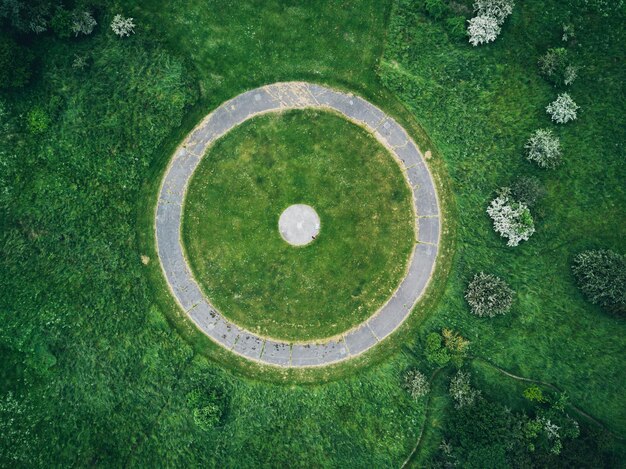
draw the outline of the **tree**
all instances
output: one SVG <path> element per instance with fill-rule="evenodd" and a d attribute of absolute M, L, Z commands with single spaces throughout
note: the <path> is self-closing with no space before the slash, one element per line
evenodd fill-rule
<path fill-rule="evenodd" d="M 430 386 L 426 377 L 424 374 L 417 370 L 410 370 L 405 374 L 404 381 L 404 388 L 408 391 L 412 398 L 416 400 L 426 395 L 430 390 Z"/>
<path fill-rule="evenodd" d="M 426 357 L 428 361 L 439 366 L 446 366 L 451 360 L 457 367 L 461 366 L 466 355 L 470 342 L 459 334 L 449 329 L 443 328 L 442 333 L 432 332 L 427 336 L 426 345 Z"/>
<path fill-rule="evenodd" d="M 80 12 L 76 12 L 73 14 L 72 25 L 71 27 L 76 37 L 80 34 L 88 35 L 92 33 L 97 23 L 95 19 L 90 12 L 86 11 L 82 11 Z"/>
<path fill-rule="evenodd" d="M 472 406 L 481 393 L 480 391 L 471 386 L 470 377 L 469 373 L 458 370 L 454 377 L 450 381 L 449 393 L 455 402 L 455 408 L 458 409 L 468 406 Z"/>
<path fill-rule="evenodd" d="M 511 187 L 511 195 L 515 201 L 516 200 L 532 208 L 541 199 L 545 196 L 545 188 L 539 179 L 533 176 L 521 176 L 514 181 Z"/>
<path fill-rule="evenodd" d="M 525 145 L 527 152 L 527 160 L 535 162 L 540 168 L 554 168 L 559 164 L 561 155 L 560 142 L 558 137 L 554 135 L 552 131 L 548 129 L 537 129 L 530 137 Z"/>
<path fill-rule="evenodd" d="M 135 26 L 133 18 L 126 18 L 119 14 L 116 14 L 111 24 L 111 28 L 115 34 L 121 37 L 129 36 L 135 33 L 134 28 Z"/>
<path fill-rule="evenodd" d="M 502 235 L 502 237 L 508 238 L 507 245 L 513 247 L 518 245 L 522 241 L 528 240 L 535 231 L 534 224 L 530 211 L 526 205 L 511 198 L 509 188 L 503 188 L 499 191 L 499 195 L 492 201 L 486 211 L 492 219 L 494 224 L 494 230 Z"/>
<path fill-rule="evenodd" d="M 0 89 L 19 88 L 23 87 L 29 81 L 31 74 L 31 66 L 33 59 L 32 53 L 28 50 L 19 46 L 13 39 L 0 37 Z"/>
<path fill-rule="evenodd" d="M 465 297 L 470 307 L 472 313 L 480 317 L 494 317 L 497 315 L 503 315 L 511 309 L 515 293 L 508 285 L 505 281 L 494 275 L 478 272 L 470 282 L 465 293 Z"/>
<path fill-rule="evenodd" d="M 497 20 L 490 16 L 477 16 L 468 20 L 468 27 L 467 31 L 469 36 L 469 42 L 474 46 L 495 41 L 500 32 L 500 27 Z"/>
<path fill-rule="evenodd" d="M 579 107 L 567 93 L 561 93 L 556 99 L 556 100 L 549 104 L 546 108 L 547 113 L 550 114 L 552 120 L 558 123 L 563 124 L 576 119 L 577 117 L 577 111 Z"/>
<path fill-rule="evenodd" d="M 613 312 L 620 314 L 626 313 L 626 257 L 610 250 L 589 250 L 582 252 L 575 256 L 572 268 L 579 287 L 592 303 L 600 305 Z"/>
<path fill-rule="evenodd" d="M 514 6 L 515 5 L 513 0 L 476 0 L 474 4 L 474 10 L 477 14 L 477 16 L 487 16 L 495 19 L 499 25 L 503 24 L 505 19 L 511 14 Z"/>

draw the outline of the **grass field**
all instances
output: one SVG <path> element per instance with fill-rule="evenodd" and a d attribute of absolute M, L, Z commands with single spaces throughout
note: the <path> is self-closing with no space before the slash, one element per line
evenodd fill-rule
<path fill-rule="evenodd" d="M 190 183 L 183 217 L 183 240 L 193 269 L 206 295 L 223 314 L 241 326 L 260 334 L 288 340 L 310 340 L 336 335 L 367 319 L 387 301 L 402 279 L 415 241 L 414 222 L 410 191 L 399 166 L 385 148 L 363 129 L 330 113 L 314 111 L 294 111 L 283 114 L 257 117 L 231 132 L 208 151 Z M 296 249 L 284 241 L 278 230 L 278 220 L 283 210 L 298 202 L 312 206 L 321 218 L 321 230 L 313 243 Z"/>
<path fill-rule="evenodd" d="M 606 247 L 624 252 L 624 133 L 623 8 L 603 14 L 604 3 L 580 0 L 519 2 L 496 43 L 472 49 L 465 39 L 453 38 L 444 19 L 434 19 L 418 1 L 204 1 L 166 2 L 152 0 L 124 2 L 123 13 L 136 18 L 136 35 L 120 40 L 106 26 L 119 9 L 98 1 L 95 35 L 77 40 L 31 35 L 23 40 L 37 56 L 33 81 L 21 91 L 2 92 L 0 211 L 0 467 L 137 467 L 160 466 L 259 467 L 400 467 L 415 446 L 425 419 L 425 400 L 413 401 L 402 388 L 402 374 L 410 367 L 432 372 L 422 353 L 426 333 L 451 327 L 471 340 L 470 352 L 519 375 L 552 383 L 569 394 L 571 402 L 623 437 L 626 433 L 623 321 L 587 303 L 575 286 L 569 267 L 573 254 L 588 247 Z M 255 86 L 294 79 L 318 82 L 359 93 L 398 119 L 424 150 L 432 150 L 431 166 L 446 216 L 438 271 L 428 295 L 396 336 L 354 363 L 306 374 L 259 369 L 238 360 L 211 343 L 184 320 L 165 287 L 154 252 L 152 222 L 156 189 L 173 150 L 200 118 L 227 99 Z M 564 149 L 564 165 L 552 171 L 539 171 L 523 158 L 523 144 L 533 129 L 552 126 L 544 109 L 558 92 L 537 74 L 537 59 L 549 47 L 560 45 L 562 22 L 574 23 L 577 39 L 572 47 L 583 68 L 569 91 L 581 108 L 578 121 L 556 128 Z M 485 209 L 495 190 L 525 173 L 542 179 L 548 194 L 534 211 L 538 233 L 513 250 L 493 233 Z M 492 321 L 471 316 L 462 296 L 470 275 L 481 269 L 501 275 L 518 293 L 513 312 Z M 421 467 L 437 452 L 450 410 L 446 381 L 436 381 L 423 437 L 412 460 Z M 490 398 L 521 408 L 518 384 L 472 362 L 476 381 Z M 27 116 L 36 108 L 50 117 L 42 133 L 29 130 Z M 71 66 L 76 54 L 87 56 L 88 66 L 81 70 Z"/>

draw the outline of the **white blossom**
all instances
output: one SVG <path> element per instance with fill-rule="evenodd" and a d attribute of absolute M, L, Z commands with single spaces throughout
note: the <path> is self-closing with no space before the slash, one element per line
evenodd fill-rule
<path fill-rule="evenodd" d="M 563 124 L 576 119 L 577 117 L 577 111 L 579 107 L 567 93 L 563 93 L 558 96 L 556 100 L 549 104 L 546 108 L 547 113 L 551 116 L 552 120 L 558 123 Z"/>
<path fill-rule="evenodd" d="M 508 239 L 507 245 L 513 247 L 518 245 L 520 241 L 527 241 L 535 231 L 534 224 L 530 211 L 526 205 L 515 201 L 510 198 L 510 191 L 507 187 L 500 191 L 500 195 L 493 200 L 487 210 L 487 212 L 492 219 L 494 224 L 494 230 L 503 237 Z"/>
<path fill-rule="evenodd" d="M 498 25 L 502 25 L 504 21 L 512 12 L 514 5 L 514 0 L 476 0 L 474 4 L 474 10 L 477 14 L 477 16 L 486 16 L 494 18 L 497 21 Z"/>
<path fill-rule="evenodd" d="M 114 33 L 120 37 L 129 36 L 135 32 L 134 29 L 135 26 L 133 18 L 124 18 L 122 15 L 118 14 L 112 20 L 111 27 Z"/>
<path fill-rule="evenodd" d="M 559 138 L 553 134 L 551 130 L 547 129 L 537 129 L 531 136 L 525 145 L 527 152 L 527 159 L 534 162 L 542 168 L 553 168 L 557 166 L 559 162 L 561 154 Z"/>
<path fill-rule="evenodd" d="M 493 42 L 496 39 L 500 32 L 500 27 L 497 20 L 493 17 L 489 16 L 477 16 L 467 21 L 469 22 L 468 27 L 469 42 L 474 46 L 485 43 Z"/>

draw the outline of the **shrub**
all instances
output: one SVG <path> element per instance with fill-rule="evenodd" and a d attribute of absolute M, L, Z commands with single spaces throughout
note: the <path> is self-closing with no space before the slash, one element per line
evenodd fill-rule
<path fill-rule="evenodd" d="M 546 109 L 547 113 L 550 114 L 552 120 L 558 123 L 563 124 L 576 119 L 577 117 L 577 111 L 579 107 L 567 93 L 563 93 L 558 95 L 557 99 L 548 105 Z"/>
<path fill-rule="evenodd" d="M 52 17 L 50 24 L 51 28 L 58 37 L 65 38 L 69 37 L 71 32 L 72 26 L 72 16 L 71 12 L 60 6 L 56 8 L 55 13 Z"/>
<path fill-rule="evenodd" d="M 569 55 L 565 48 L 560 47 L 558 48 L 550 48 L 539 60 L 539 65 L 540 73 L 556 85 L 571 85 L 577 77 L 578 68 L 570 63 Z"/>
<path fill-rule="evenodd" d="M 404 381 L 404 388 L 408 391 L 412 398 L 417 400 L 421 397 L 425 396 L 430 390 L 430 386 L 426 377 L 424 374 L 417 370 L 410 370 L 405 374 Z"/>
<path fill-rule="evenodd" d="M 488 16 L 476 16 L 468 21 L 468 27 L 467 32 L 469 36 L 469 41 L 474 47 L 484 43 L 492 42 L 496 39 L 500 32 L 500 26 L 495 18 Z"/>
<path fill-rule="evenodd" d="M 512 12 L 514 5 L 515 5 L 513 0 L 476 0 L 474 4 L 474 10 L 477 14 L 477 16 L 487 16 L 495 19 L 498 25 L 502 25 L 504 21 Z"/>
<path fill-rule="evenodd" d="M 494 224 L 494 230 L 503 237 L 508 239 L 507 245 L 512 247 L 517 246 L 519 242 L 528 240 L 535 231 L 534 224 L 530 211 L 526 205 L 520 202 L 513 200 L 510 195 L 510 189 L 504 188 L 500 190 L 498 196 L 492 201 L 486 211 L 492 219 Z"/>
<path fill-rule="evenodd" d="M 569 24 L 563 24 L 562 42 L 563 41 L 567 41 L 575 38 L 575 33 L 574 26 L 575 25 L 567 23 Z"/>
<path fill-rule="evenodd" d="M 46 112 L 40 107 L 35 107 L 28 113 L 27 118 L 27 125 L 28 129 L 31 134 L 36 135 L 44 133 L 48 128 L 51 122 L 50 118 Z"/>
<path fill-rule="evenodd" d="M 80 12 L 75 12 L 73 16 L 71 29 L 77 37 L 80 34 L 88 35 L 92 33 L 97 23 L 95 19 L 90 12 L 86 11 Z"/>
<path fill-rule="evenodd" d="M 133 18 L 126 18 L 119 14 L 116 14 L 111 24 L 111 28 L 116 35 L 120 37 L 130 36 L 130 35 L 135 33 L 134 28 L 135 26 Z"/>
<path fill-rule="evenodd" d="M 541 389 L 535 383 L 524 390 L 523 395 L 528 400 L 540 403 L 545 402 L 545 398 Z"/>
<path fill-rule="evenodd" d="M 535 162 L 540 168 L 554 168 L 559 164 L 561 155 L 560 142 L 558 137 L 554 135 L 552 131 L 548 129 L 537 129 L 531 136 L 524 147 L 527 151 L 527 160 Z"/>
<path fill-rule="evenodd" d="M 187 394 L 187 403 L 192 409 L 192 414 L 194 423 L 204 430 L 210 430 L 219 424 L 222 416 L 222 408 L 220 405 L 220 397 L 214 392 L 209 392 L 200 389 L 196 389 Z"/>
<path fill-rule="evenodd" d="M 477 398 L 480 396 L 481 392 L 471 386 L 470 378 L 470 374 L 459 370 L 451 380 L 449 390 L 451 396 L 455 402 L 455 408 L 459 409 L 467 406 L 471 406 L 475 403 Z"/>
<path fill-rule="evenodd" d="M 592 303 L 600 305 L 611 311 L 621 314 L 626 313 L 626 257 L 610 250 L 589 250 L 582 252 L 575 256 L 572 268 L 579 287 Z"/>
<path fill-rule="evenodd" d="M 428 361 L 439 366 L 444 366 L 449 363 L 451 356 L 448 350 L 443 345 L 443 338 L 439 333 L 433 332 L 427 336 L 426 343 L 426 357 Z"/>
<path fill-rule="evenodd" d="M 29 81 L 31 74 L 31 66 L 33 59 L 32 53 L 28 50 L 19 46 L 13 39 L 0 37 L 0 89 L 17 88 L 23 87 Z"/>
<path fill-rule="evenodd" d="M 472 313 L 480 317 L 493 317 L 504 314 L 510 310 L 513 302 L 515 292 L 511 289 L 505 281 L 494 275 L 478 272 L 470 282 L 465 293 L 465 297 L 470 307 Z"/>
<path fill-rule="evenodd" d="M 511 191 L 511 195 L 515 201 L 516 200 L 530 207 L 534 206 L 539 200 L 545 196 L 545 188 L 539 179 L 533 176 L 521 176 L 512 184 Z"/>

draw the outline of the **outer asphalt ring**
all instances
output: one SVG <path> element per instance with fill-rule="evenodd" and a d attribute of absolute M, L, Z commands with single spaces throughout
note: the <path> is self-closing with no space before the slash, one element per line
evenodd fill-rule
<path fill-rule="evenodd" d="M 220 345 L 243 357 L 264 364 L 286 367 L 322 366 L 349 359 L 366 351 L 391 334 L 402 324 L 424 292 L 430 280 L 435 264 L 440 234 L 439 206 L 434 184 L 421 154 L 407 132 L 392 118 L 375 106 L 359 97 L 314 84 L 303 82 L 287 82 L 264 86 L 244 93 L 224 103 L 207 116 L 186 138 L 176 151 L 166 171 L 158 198 L 155 227 L 158 256 L 169 287 L 180 306 L 202 332 Z M 181 215 L 188 183 L 201 158 L 215 141 L 236 126 L 251 118 L 264 113 L 305 108 L 316 108 L 336 111 L 349 120 L 365 128 L 395 156 L 412 190 L 416 221 L 417 238 L 406 275 L 395 292 L 383 307 L 364 322 L 338 336 L 309 343 L 286 342 L 263 337 L 239 327 L 222 316 L 203 295 L 191 272 L 181 244 Z"/>

